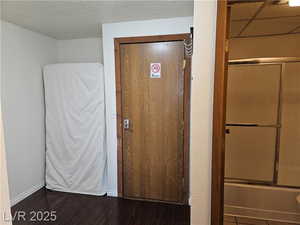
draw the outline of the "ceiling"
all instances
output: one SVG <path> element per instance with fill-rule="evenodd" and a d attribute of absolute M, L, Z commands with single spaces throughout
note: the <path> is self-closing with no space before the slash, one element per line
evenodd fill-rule
<path fill-rule="evenodd" d="M 267 36 L 291 34 L 300 34 L 300 7 L 289 7 L 287 0 L 273 1 L 269 1 L 262 2 L 242 3 L 232 5 L 231 14 L 231 30 L 230 34 L 231 38 L 252 37 Z"/>
<path fill-rule="evenodd" d="M 59 1 L 55 0 L 49 1 L 30 1 L 24 0 L 22 1 L 1 1 L 1 19 L 44 34 L 57 39 L 66 39 L 96 37 L 101 37 L 101 24 L 108 23 L 126 21 L 177 17 L 188 16 L 193 16 L 193 0 L 170 1 L 164 0 L 142 1 L 130 1 L 126 0 L 112 1 L 87 1 L 71 0 Z M 286 0 L 270 0 L 258 2 L 245 1 L 249 3 L 237 3 L 232 5 L 231 14 L 231 27 L 230 38 L 256 37 L 269 35 L 296 34 L 300 34 L 300 7 L 289 7 Z"/>
<path fill-rule="evenodd" d="M 26 1 L 1 1 L 1 19 L 44 34 L 57 39 L 71 39 L 76 38 L 101 37 L 101 24 L 106 23 L 126 21 L 165 18 L 189 16 L 193 16 L 193 1 L 189 0 L 173 1 L 130 1 L 126 0 L 112 1 L 74 1 L 70 0 L 66 1 Z"/>

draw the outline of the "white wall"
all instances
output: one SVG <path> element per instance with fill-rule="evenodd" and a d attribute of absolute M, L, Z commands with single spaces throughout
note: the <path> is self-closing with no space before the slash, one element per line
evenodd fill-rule
<path fill-rule="evenodd" d="M 1 95 L 4 126 L 4 131 L 6 146 L 10 195 L 12 203 L 16 203 L 27 195 L 44 185 L 45 130 L 44 123 L 44 98 L 43 93 L 42 70 L 43 65 L 56 62 L 56 40 L 27 30 L 6 22 L 1 22 L 1 41 L 2 47 L 1 51 L 2 79 Z"/>
<path fill-rule="evenodd" d="M 2 59 L 5 86 L 2 87 L 3 112 L 5 121 L 8 165 L 12 198 L 16 199 L 24 195 L 23 190 L 29 190 L 33 187 L 37 187 L 44 183 L 44 117 L 41 73 L 41 65 L 53 63 L 58 55 L 56 51 L 56 43 L 53 39 L 22 29 L 10 24 L 4 23 Z M 192 74 L 193 78 L 192 87 L 191 147 L 191 191 L 192 225 L 208 225 L 210 220 L 211 149 L 212 113 L 212 105 L 215 41 L 216 2 L 212 1 L 195 1 L 195 41 Z M 193 17 L 179 18 L 106 24 L 103 25 L 103 43 L 107 108 L 108 161 L 109 195 L 117 196 L 117 156 L 115 82 L 114 47 L 113 38 L 118 37 L 156 35 L 182 33 L 189 32 L 189 28 L 193 23 Z M 61 53 L 59 61 L 65 61 L 72 59 L 74 53 L 70 50 L 64 57 Z M 62 41 L 68 46 L 75 46 L 70 41 Z M 96 54 L 91 58 L 89 54 L 85 59 L 97 58 Z M 68 48 L 62 45 L 61 49 Z M 78 60 L 77 55 L 73 60 Z M 81 52 L 76 50 L 76 54 Z"/>
<path fill-rule="evenodd" d="M 5 225 L 12 225 L 11 221 L 7 221 L 6 218 L 10 218 L 11 217 L 10 204 L 9 196 L 8 177 L 7 172 L 6 153 L 4 139 L 3 120 L 2 120 L 1 99 L 0 100 L 0 185 L 0 224 Z M 1 74 L 2 69 L 2 65 L 0 63 L 0 90 L 2 89 L 1 86 L 1 82 L 2 72 Z M 0 33 L 1 41 L 2 39 L 2 31 L 0 28 Z M 0 43 L 0 49 L 2 49 L 2 41 Z M 1 53 L 0 55 L 0 62 L 1 60 Z M 6 217 L 3 216 L 6 215 Z"/>
<path fill-rule="evenodd" d="M 103 24 L 102 28 L 103 32 L 103 49 L 106 91 L 107 125 L 108 162 L 108 183 L 109 195 L 113 196 L 117 196 L 117 149 L 116 116 L 115 73 L 114 50 L 114 38 L 119 37 L 147 36 L 152 35 L 160 35 L 182 33 L 186 33 L 190 31 L 190 27 L 193 23 L 192 17 L 183 17 L 179 18 L 163 19 L 157 20 L 137 21 L 117 23 L 107 24 Z"/>
<path fill-rule="evenodd" d="M 215 37 L 217 9 L 215 0 L 210 1 L 195 1 L 194 10 L 194 50 L 192 70 L 193 81 L 192 82 L 191 105 L 191 191 L 191 225 L 210 225 L 211 193 L 211 175 L 212 131 L 213 95 L 215 52 Z"/>
<path fill-rule="evenodd" d="M 58 62 L 61 63 L 75 63 L 94 62 L 98 62 L 103 63 L 102 56 L 102 39 L 100 38 L 88 38 L 86 39 L 82 39 L 62 40 L 58 40 L 57 43 L 57 54 Z"/>
<path fill-rule="evenodd" d="M 6 154 L 4 142 L 3 126 L 2 119 L 2 114 L 0 110 L 0 185 L 0 224 L 3 225 L 12 225 L 11 221 L 7 221 L 8 217 L 9 219 L 11 215 L 10 206 L 9 196 L 8 179 L 7 171 Z"/>

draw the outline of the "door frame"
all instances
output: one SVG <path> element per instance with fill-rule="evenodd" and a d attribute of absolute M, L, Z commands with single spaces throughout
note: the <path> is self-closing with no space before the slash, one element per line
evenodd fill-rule
<path fill-rule="evenodd" d="M 162 35 L 150 36 L 126 37 L 118 38 L 114 38 L 115 62 L 115 74 L 116 96 L 117 125 L 117 154 L 118 176 L 118 197 L 124 197 L 123 184 L 124 173 L 123 168 L 123 131 L 122 108 L 122 98 L 121 59 L 120 48 L 121 44 L 146 43 L 162 42 L 175 41 L 182 41 L 190 39 L 190 33 L 185 33 L 181 34 Z M 184 120 L 183 155 L 183 168 L 184 172 L 183 176 L 184 180 L 183 195 L 183 201 L 180 203 L 188 204 L 189 194 L 189 173 L 190 167 L 189 163 L 190 125 L 190 100 L 191 78 L 191 58 L 185 55 L 184 82 Z"/>
<path fill-rule="evenodd" d="M 228 38 L 230 23 L 230 10 L 228 0 L 217 0 L 216 41 L 214 84 L 213 111 L 213 123 L 212 146 L 212 162 L 211 207 L 211 225 L 223 225 L 224 209 L 224 185 L 225 163 L 225 134 L 226 112 L 227 75 L 228 71 L 228 51 L 229 43 Z"/>

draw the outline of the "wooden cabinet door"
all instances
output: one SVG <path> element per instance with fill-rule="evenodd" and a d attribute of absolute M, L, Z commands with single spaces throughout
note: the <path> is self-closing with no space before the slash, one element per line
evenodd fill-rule
<path fill-rule="evenodd" d="M 120 50 L 121 56 L 122 111 L 122 119 L 127 121 L 127 127 L 123 129 L 123 196 L 129 198 L 133 198 L 166 201 L 171 202 L 182 202 L 183 196 L 183 135 L 184 115 L 183 111 L 184 75 L 183 65 L 184 57 L 184 46 L 182 41 L 174 41 L 170 42 L 139 43 L 133 44 L 121 44 Z M 155 72 L 151 74 L 151 68 Z"/>

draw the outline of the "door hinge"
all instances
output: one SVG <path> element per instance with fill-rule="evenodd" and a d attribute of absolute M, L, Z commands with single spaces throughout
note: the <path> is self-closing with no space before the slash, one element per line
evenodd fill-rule
<path fill-rule="evenodd" d="M 182 69 L 184 70 L 186 66 L 186 60 L 184 58 L 183 63 Z"/>

